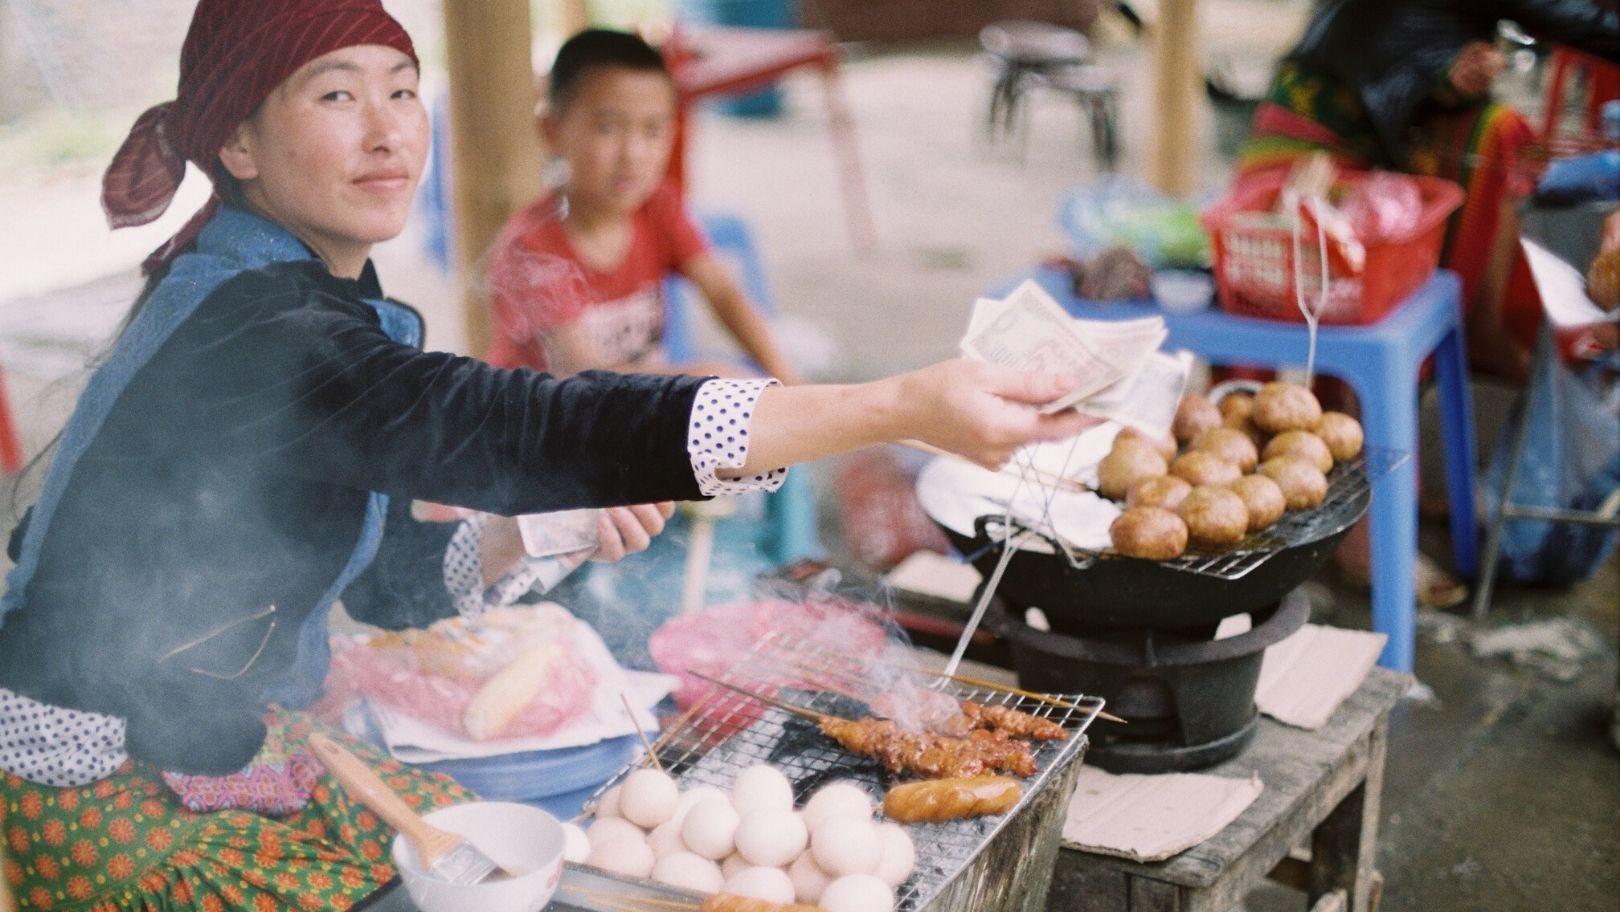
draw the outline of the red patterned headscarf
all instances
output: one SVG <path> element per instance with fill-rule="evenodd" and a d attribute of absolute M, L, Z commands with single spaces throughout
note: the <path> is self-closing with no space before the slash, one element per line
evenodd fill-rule
<path fill-rule="evenodd" d="M 393 47 L 416 60 L 413 44 L 401 25 L 383 9 L 380 0 L 200 0 L 183 46 L 177 99 L 149 108 L 137 120 L 103 178 L 102 204 L 112 229 L 152 222 L 166 210 L 179 186 L 189 159 L 216 181 L 223 168 L 217 153 L 234 131 L 279 84 L 307 62 L 341 48 L 371 44 Z M 149 275 L 191 244 L 219 206 L 217 195 L 177 234 L 148 258 L 142 269 Z"/>

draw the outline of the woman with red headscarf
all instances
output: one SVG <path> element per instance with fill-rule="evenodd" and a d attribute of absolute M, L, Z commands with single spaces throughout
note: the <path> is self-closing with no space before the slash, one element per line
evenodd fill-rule
<path fill-rule="evenodd" d="M 215 199 L 146 263 L 150 280 L 119 339 L 89 381 L 55 451 L 42 491 L 10 541 L 15 564 L 0 609 L 0 828 L 9 851 L 2 875 L 23 909 L 347 908 L 392 878 L 384 827 L 335 788 L 305 748 L 312 721 L 297 710 L 317 697 L 326 666 L 326 612 L 339 597 L 356 618 L 396 628 L 475 611 L 527 588 L 530 570 L 512 560 L 513 514 L 618 504 L 603 532 L 607 558 L 643 547 L 669 514 L 669 501 L 779 486 L 784 466 L 888 439 L 917 437 L 985 464 L 1000 464 L 1023 442 L 1073 435 L 1086 423 L 1078 415 L 1042 416 L 1029 406 L 1061 395 L 1066 382 L 956 361 L 861 386 L 785 388 L 770 382 L 589 373 L 565 380 L 420 349 L 420 317 L 383 294 L 368 259 L 371 246 L 401 231 L 424 163 L 428 132 L 411 40 L 376 0 L 201 0 L 183 48 L 178 97 L 141 116 L 104 177 L 104 204 L 113 227 L 149 222 L 167 207 L 189 159 L 215 182 Z M 409 800 L 424 809 L 471 797 L 446 779 L 425 776 L 354 743 Z M 408 508 L 414 498 L 482 511 L 467 523 L 416 523 Z"/>

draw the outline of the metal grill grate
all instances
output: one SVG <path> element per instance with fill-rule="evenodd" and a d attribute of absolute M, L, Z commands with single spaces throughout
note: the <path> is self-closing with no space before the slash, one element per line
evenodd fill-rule
<path fill-rule="evenodd" d="M 1329 485 L 1323 501 L 1314 508 L 1287 512 L 1275 524 L 1248 537 L 1233 547 L 1216 552 L 1199 553 L 1192 551 L 1172 560 L 1160 562 L 1160 566 L 1174 570 L 1232 580 L 1241 578 L 1282 550 L 1316 541 L 1340 531 L 1360 518 L 1370 496 L 1372 483 L 1398 468 L 1411 457 L 1407 451 L 1373 448 L 1366 448 L 1359 456 L 1334 466 L 1327 477 Z M 1068 557 L 1082 569 L 1095 561 L 1124 559 L 1113 553 L 1067 548 Z M 997 543 L 986 547 L 997 548 Z"/>
<path fill-rule="evenodd" d="M 1065 741 L 1031 742 L 1038 773 L 1022 782 L 1024 791 L 1016 807 L 1003 815 L 908 826 L 917 848 L 917 869 L 897 891 L 897 911 L 918 912 L 969 865 L 980 850 L 1051 781 L 1055 772 L 1079 755 L 1083 733 L 1104 705 L 1100 698 L 1077 695 L 1050 695 L 1047 701 L 987 687 L 966 686 L 910 666 L 911 657 L 892 663 L 867 661 L 830 646 L 770 634 L 720 680 L 799 708 L 850 718 L 866 716 L 866 701 L 897 688 L 929 688 L 962 700 L 1004 705 L 1063 725 L 1069 736 Z M 875 760 L 852 754 L 821 733 L 817 724 L 751 696 L 715 685 L 652 746 L 659 761 L 684 789 L 703 784 L 727 790 L 746 767 L 765 762 L 776 766 L 793 783 L 796 803 L 802 804 L 823 783 L 850 779 L 863 785 L 879 804 L 887 790 L 901 781 Z M 632 771 L 626 768 L 602 786 L 592 803 Z"/>

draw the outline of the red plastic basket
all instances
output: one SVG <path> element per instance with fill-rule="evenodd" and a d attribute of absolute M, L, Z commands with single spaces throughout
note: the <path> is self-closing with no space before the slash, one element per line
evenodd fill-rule
<path fill-rule="evenodd" d="M 1211 237 L 1218 299 L 1223 310 L 1244 315 L 1303 323 L 1296 300 L 1293 227 L 1273 211 L 1287 174 L 1280 172 L 1249 178 L 1200 216 Z M 1453 182 L 1432 177 L 1408 176 L 1419 188 L 1423 212 L 1411 233 L 1366 242 L 1366 259 L 1361 275 L 1338 274 L 1330 265 L 1326 304 L 1319 309 L 1321 324 L 1367 324 L 1377 322 L 1428 279 L 1438 264 L 1448 216 L 1463 202 L 1463 190 Z M 1307 305 L 1314 307 L 1321 296 L 1321 262 L 1314 230 L 1301 239 L 1303 290 Z M 1347 173 L 1338 179 L 1341 186 L 1354 185 L 1365 175 Z"/>

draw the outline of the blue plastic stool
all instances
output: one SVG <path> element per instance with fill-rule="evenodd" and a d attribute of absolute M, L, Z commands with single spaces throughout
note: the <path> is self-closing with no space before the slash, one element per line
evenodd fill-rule
<path fill-rule="evenodd" d="M 1460 281 L 1455 274 L 1441 270 L 1380 322 L 1369 326 L 1322 326 L 1318 336 L 1316 370 L 1348 381 L 1360 399 L 1367 446 L 1415 454 L 1373 484 L 1371 543 L 1373 628 L 1389 636 L 1379 664 L 1401 671 L 1411 671 L 1414 657 L 1415 611 L 1413 560 L 1417 545 L 1416 454 L 1418 443 L 1418 371 L 1432 353 L 1439 388 L 1452 539 L 1457 570 L 1468 579 L 1476 575 L 1478 556 L 1474 503 L 1475 451 L 1462 317 Z M 1235 316 L 1214 308 L 1192 314 L 1171 314 L 1149 305 L 1077 299 L 1067 272 L 1044 268 L 1013 279 L 1001 288 L 1003 294 L 1024 278 L 1033 278 L 1072 314 L 1090 319 L 1123 319 L 1162 315 L 1170 334 L 1164 347 L 1187 349 L 1215 363 L 1264 367 L 1303 366 L 1308 349 L 1305 325 Z"/>
<path fill-rule="evenodd" d="M 778 566 L 823 553 L 818 538 L 815 496 L 802 469 L 788 474 L 783 486 L 766 500 L 766 533 L 758 545 Z M 706 213 L 697 217 L 716 255 L 727 262 L 749 299 L 768 317 L 774 313 L 773 301 L 760 256 L 746 223 L 732 214 Z M 669 361 L 676 363 L 700 360 L 702 355 L 695 342 L 692 309 L 703 305 L 696 289 L 679 276 L 671 276 L 664 284 L 665 311 L 664 344 Z"/>

